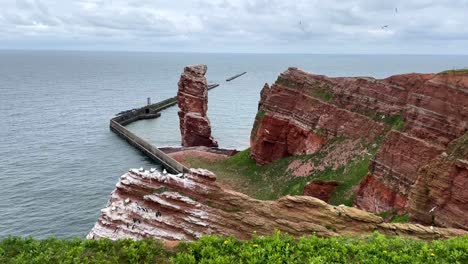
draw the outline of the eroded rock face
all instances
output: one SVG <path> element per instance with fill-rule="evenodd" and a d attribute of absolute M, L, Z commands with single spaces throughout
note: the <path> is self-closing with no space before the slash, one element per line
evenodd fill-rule
<path fill-rule="evenodd" d="M 209 119 L 206 115 L 207 111 L 208 95 L 208 87 L 206 79 L 204 76 L 207 70 L 207 65 L 191 65 L 186 67 L 185 67 L 178 84 L 178 89 L 177 100 L 180 110 L 178 113 L 180 121 L 180 127 L 182 138 L 182 145 L 187 147 L 198 146 L 217 147 L 218 145 L 211 135 L 211 127 Z"/>
<path fill-rule="evenodd" d="M 395 209 L 402 213 L 406 210 L 408 197 L 412 187 L 416 181 L 418 176 L 418 171 L 421 167 L 429 162 L 443 152 L 444 148 L 440 146 L 431 144 L 407 134 L 392 130 L 386 137 L 370 166 L 369 170 L 369 174 L 365 180 L 361 182 L 356 197 L 355 204 L 362 209 L 372 212 L 380 213 Z"/>
<path fill-rule="evenodd" d="M 383 218 L 355 208 L 343 206 L 332 206 L 316 198 L 304 196 L 287 196 L 275 201 L 260 201 L 234 191 L 221 188 L 216 182 L 216 176 L 205 169 L 192 169 L 191 173 L 175 175 L 132 169 L 121 177 L 110 197 L 107 207 L 102 210 L 98 221 L 87 236 L 88 239 L 108 238 L 113 240 L 124 238 L 140 239 L 150 237 L 171 241 L 194 240 L 205 234 L 231 235 L 241 239 L 249 239 L 254 232 L 259 235 L 269 235 L 276 229 L 298 236 L 313 234 L 325 237 L 348 234 L 369 234 L 376 230 L 389 235 L 398 235 L 426 239 L 443 238 L 468 233 L 464 230 L 425 227 L 420 225 L 383 223 Z"/>
<path fill-rule="evenodd" d="M 468 229 L 468 143 L 468 133 L 453 143 L 449 147 L 448 153 L 445 152 L 419 170 L 417 180 L 414 185 L 409 196 L 409 211 L 412 219 L 422 223 L 436 225 Z"/>
<path fill-rule="evenodd" d="M 281 74 L 271 88 L 262 90 L 259 110 L 251 135 L 251 157 L 261 166 L 286 156 L 315 153 L 333 138 L 362 139 L 380 147 L 370 165 L 368 175 L 361 183 L 357 191 L 355 206 L 377 213 L 395 209 L 402 213 L 407 213 L 410 200 L 419 195 L 410 195 L 420 175 L 419 170 L 429 164 L 446 150 L 448 145 L 466 133 L 468 129 L 468 73 L 462 71 L 436 74 L 409 74 L 397 75 L 384 79 L 376 79 L 368 77 L 344 77 L 334 78 L 308 73 L 295 68 L 290 68 Z M 460 216 L 453 214 L 454 222 L 460 223 Z M 467 203 L 467 198 L 458 202 Z M 449 222 L 439 220 L 440 224 Z M 462 226 L 457 224 L 448 226 Z"/>
<path fill-rule="evenodd" d="M 304 195 L 307 196 L 311 196 L 319 199 L 323 201 L 328 202 L 334 189 L 339 185 L 339 182 L 333 181 L 326 181 L 316 180 L 306 184 L 304 188 Z"/>

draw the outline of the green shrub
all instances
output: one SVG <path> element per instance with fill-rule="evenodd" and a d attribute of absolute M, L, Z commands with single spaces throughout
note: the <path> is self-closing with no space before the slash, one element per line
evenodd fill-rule
<path fill-rule="evenodd" d="M 136 241 L 128 239 L 113 241 L 107 239 L 95 240 L 86 240 L 77 238 L 70 240 L 59 240 L 54 238 L 50 238 L 43 240 L 37 240 L 30 238 L 8 237 L 0 242 L 0 263 L 71 263 L 155 263 L 159 259 L 168 259 L 168 253 L 158 241 L 151 239 Z"/>
<path fill-rule="evenodd" d="M 347 237 L 319 238 L 315 236 L 308 236 L 297 239 L 284 233 L 276 232 L 270 236 L 253 236 L 251 240 L 241 241 L 231 237 L 205 236 L 197 241 L 189 243 L 182 243 L 171 251 L 164 249 L 159 242 L 149 239 L 140 241 L 126 240 L 113 241 L 107 240 L 86 240 L 82 239 L 62 240 L 51 238 L 44 240 L 35 240 L 31 238 L 10 237 L 0 241 L 0 263 L 137 263 L 290 263 L 463 263 L 468 263 L 468 236 L 426 242 L 398 237 L 390 238 L 377 233 L 366 237 Z"/>

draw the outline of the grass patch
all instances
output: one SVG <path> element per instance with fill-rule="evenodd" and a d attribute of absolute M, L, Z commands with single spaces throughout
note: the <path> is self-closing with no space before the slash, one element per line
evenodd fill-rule
<path fill-rule="evenodd" d="M 326 146 L 316 153 L 309 155 L 290 156 L 273 162 L 264 166 L 257 166 L 254 160 L 250 159 L 250 149 L 245 150 L 227 159 L 211 162 L 205 161 L 196 157 L 187 158 L 186 161 L 190 167 L 201 167 L 213 171 L 217 176 L 218 182 L 229 186 L 233 189 L 248 195 L 254 198 L 264 200 L 274 200 L 286 195 L 302 195 L 304 187 L 309 181 L 314 180 L 337 181 L 341 183 L 334 191 L 331 197 L 330 203 L 336 205 L 342 204 L 351 205 L 354 199 L 354 189 L 366 175 L 368 171 L 369 164 L 376 152 L 379 144 L 375 144 L 373 148 L 370 143 L 362 143 L 357 147 L 362 150 L 366 149 L 370 153 L 360 154 L 352 157 L 348 163 L 336 169 L 328 167 L 321 171 L 314 171 L 309 175 L 305 177 L 294 177 L 288 167 L 292 161 L 310 162 L 318 166 L 330 151 L 332 151 L 347 139 L 340 137 L 336 137 L 329 140 Z"/>
<path fill-rule="evenodd" d="M 322 86 L 320 82 L 316 82 L 311 86 L 306 86 L 307 90 L 308 89 L 311 94 L 311 95 L 324 101 L 327 102 L 331 101 L 333 98 L 333 91 L 332 87 L 328 84 L 323 85 Z"/>
<path fill-rule="evenodd" d="M 368 109 L 360 109 L 356 108 L 352 110 L 352 111 L 366 116 L 378 122 L 381 122 L 386 124 L 393 129 L 400 131 L 404 130 L 405 124 L 405 120 L 403 114 L 390 115 L 386 115 L 375 111 L 372 111 Z"/>
<path fill-rule="evenodd" d="M 386 124 L 390 126 L 391 128 L 396 130 L 401 131 L 404 129 L 405 125 L 405 121 L 403 115 L 399 114 L 398 115 L 388 116 L 386 116 L 382 119 L 380 120 L 382 121 Z"/>
<path fill-rule="evenodd" d="M 307 177 L 295 177 L 285 184 L 285 186 L 282 195 L 302 195 L 304 187 L 309 181 L 314 180 L 337 181 L 341 184 L 336 187 L 330 199 L 329 203 L 335 205 L 343 204 L 349 206 L 351 206 L 354 200 L 354 191 L 352 191 L 353 187 L 357 186 L 360 182 L 367 174 L 371 156 L 366 155 L 355 158 L 357 159 L 351 161 L 335 170 L 331 168 L 327 168 L 323 171 L 317 172 Z"/>
<path fill-rule="evenodd" d="M 70 240 L 60 240 L 53 238 L 42 240 L 37 240 L 30 238 L 9 237 L 0 241 L 0 263 L 42 263 L 169 263 L 182 263 L 186 264 L 207 263 L 381 263 L 468 263 L 468 236 L 457 237 L 445 240 L 436 240 L 428 242 L 399 237 L 387 237 L 377 233 L 362 237 L 352 236 L 344 237 L 322 238 L 314 236 L 305 236 L 298 239 L 278 231 L 269 236 L 253 236 L 251 240 L 241 241 L 232 237 L 212 236 L 204 236 L 198 240 L 190 243 L 183 243 L 171 250 L 164 249 L 160 243 L 151 239 L 146 239 L 141 241 L 125 240 L 111 241 L 107 239 L 97 240 L 74 239 Z"/>
<path fill-rule="evenodd" d="M 464 68 L 462 69 L 455 69 L 443 71 L 438 74 L 447 74 L 462 73 L 468 73 L 468 68 Z"/>
<path fill-rule="evenodd" d="M 450 143 L 448 147 L 447 153 L 450 157 L 458 159 L 466 159 L 468 156 L 468 132 L 464 134 L 464 135 Z"/>
<path fill-rule="evenodd" d="M 385 221 L 393 223 L 408 223 L 410 220 L 410 216 L 407 214 L 402 215 L 398 215 L 398 212 L 395 210 L 391 210 L 377 214 L 378 216 L 382 217 Z"/>
<path fill-rule="evenodd" d="M 317 97 L 323 100 L 324 101 L 328 102 L 332 100 L 333 98 L 333 94 L 330 88 L 326 87 L 322 88 L 321 88 L 313 90 L 313 96 Z"/>
<path fill-rule="evenodd" d="M 256 116 L 252 130 L 251 135 L 255 140 L 256 136 L 258 128 L 266 114 L 266 111 L 258 111 L 256 115 Z"/>
<path fill-rule="evenodd" d="M 403 214 L 405 215 L 396 216 L 390 221 L 393 223 L 408 223 L 410 219 L 409 215 L 407 214 Z"/>

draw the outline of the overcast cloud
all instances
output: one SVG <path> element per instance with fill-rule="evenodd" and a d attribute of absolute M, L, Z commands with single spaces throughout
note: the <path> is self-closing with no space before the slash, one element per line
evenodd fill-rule
<path fill-rule="evenodd" d="M 265 0 L 176 0 L 172 1 L 146 0 L 0 0 L 0 49 L 66 49 L 89 50 L 125 50 L 216 52 L 331 53 L 367 53 L 468 54 L 468 0 L 412 0 L 382 1 L 360 0 L 341 1 L 335 0 L 297 0 L 293 1 Z"/>

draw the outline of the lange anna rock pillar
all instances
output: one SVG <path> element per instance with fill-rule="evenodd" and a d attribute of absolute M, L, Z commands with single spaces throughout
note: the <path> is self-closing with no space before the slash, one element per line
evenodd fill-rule
<path fill-rule="evenodd" d="M 204 76 L 207 70 L 207 66 L 202 64 L 197 65 L 190 65 L 185 67 L 178 83 L 178 89 L 177 100 L 180 110 L 178 113 L 180 120 L 180 127 L 182 139 L 182 146 L 188 147 L 195 146 L 217 147 L 218 145 L 217 141 L 211 136 L 211 129 L 210 122 L 206 114 L 207 113 L 208 93 L 208 87 L 206 79 Z"/>

